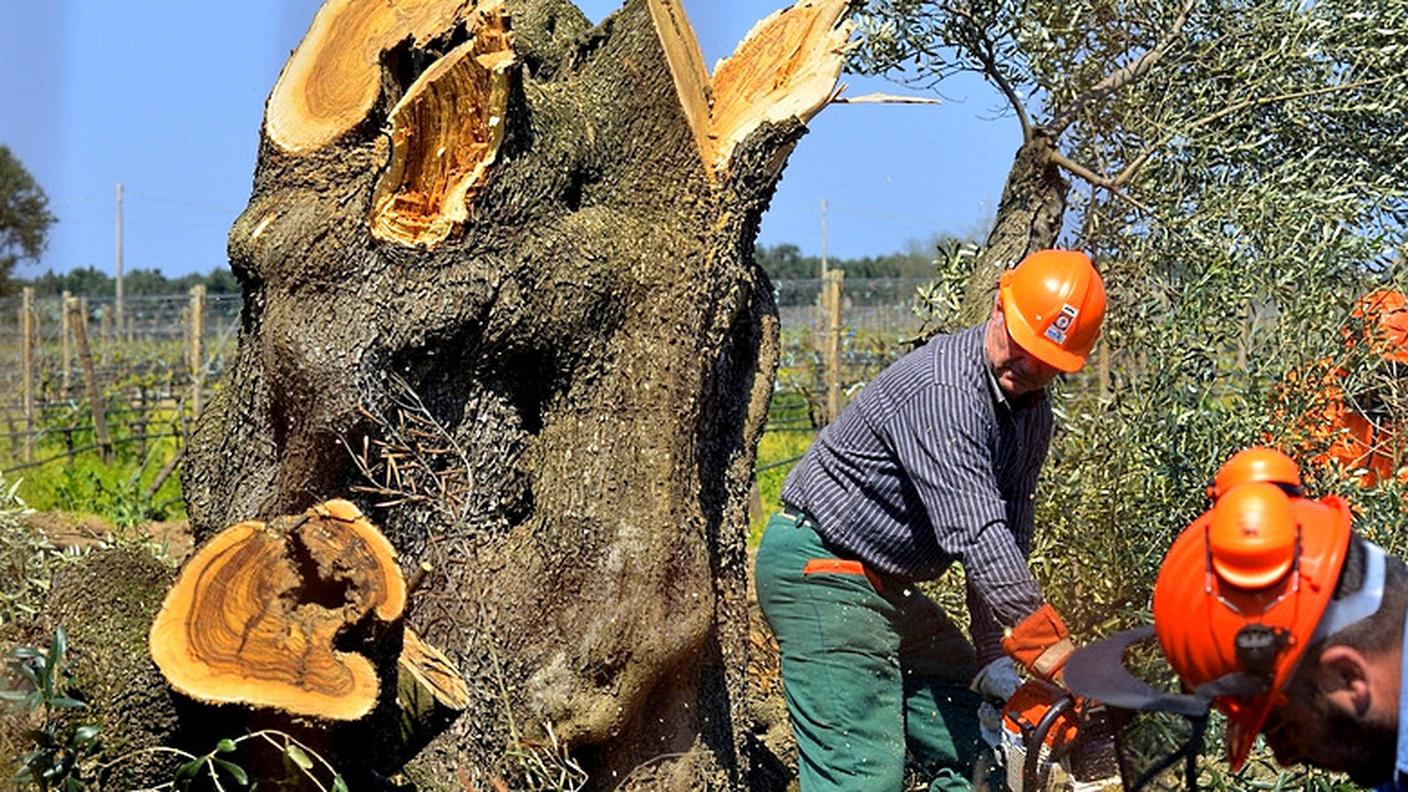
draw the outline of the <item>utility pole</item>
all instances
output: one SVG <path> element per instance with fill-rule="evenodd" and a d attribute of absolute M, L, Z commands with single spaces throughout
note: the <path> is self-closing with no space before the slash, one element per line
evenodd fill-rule
<path fill-rule="evenodd" d="M 125 339 L 124 330 L 123 252 L 123 184 L 119 181 L 116 185 L 116 200 L 115 269 L 115 328 L 116 336 L 120 343 Z"/>

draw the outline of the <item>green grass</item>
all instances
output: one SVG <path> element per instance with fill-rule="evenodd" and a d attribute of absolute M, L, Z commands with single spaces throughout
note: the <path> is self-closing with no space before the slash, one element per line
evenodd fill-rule
<path fill-rule="evenodd" d="M 815 435 L 814 430 L 788 427 L 766 432 L 760 441 L 755 469 L 759 470 L 755 477 L 762 505 L 760 516 L 756 516 L 750 526 L 749 547 L 756 547 L 768 519 L 780 504 L 779 497 L 784 480 L 800 456 L 808 449 Z"/>

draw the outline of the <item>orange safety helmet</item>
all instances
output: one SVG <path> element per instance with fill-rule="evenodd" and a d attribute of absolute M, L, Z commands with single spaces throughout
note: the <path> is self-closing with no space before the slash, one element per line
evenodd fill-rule
<path fill-rule="evenodd" d="M 1102 281 L 1088 256 L 1078 251 L 1060 250 L 1041 250 L 1028 255 L 1016 268 L 1003 272 L 999 282 L 999 294 L 1008 332 L 1022 348 L 1044 362 L 1064 372 L 1074 372 L 1080 369 L 1098 337 L 1106 306 L 1106 296 Z"/>
<path fill-rule="evenodd" d="M 1372 349 L 1387 360 L 1408 363 L 1408 298 L 1401 292 L 1389 289 L 1379 289 L 1361 296 L 1357 301 L 1352 313 L 1353 317 L 1363 319 L 1367 323 L 1366 332 Z"/>
<path fill-rule="evenodd" d="M 1264 447 L 1251 447 L 1236 453 L 1219 468 L 1208 490 L 1209 497 L 1215 502 L 1233 488 L 1241 484 L 1251 482 L 1264 482 L 1276 484 L 1293 497 L 1302 494 L 1302 481 L 1298 464 L 1287 455 L 1275 449 Z"/>
<path fill-rule="evenodd" d="M 1213 698 L 1213 703 L 1228 716 L 1227 751 L 1233 772 L 1242 766 L 1270 711 L 1284 701 L 1284 689 L 1309 644 L 1313 643 L 1337 585 L 1351 539 L 1351 514 L 1347 503 L 1333 495 L 1319 500 L 1292 497 L 1272 483 L 1252 482 L 1230 489 L 1176 539 L 1160 568 L 1153 596 L 1154 629 L 1166 658 L 1189 690 L 1224 680 L 1253 681 L 1255 686 Z"/>

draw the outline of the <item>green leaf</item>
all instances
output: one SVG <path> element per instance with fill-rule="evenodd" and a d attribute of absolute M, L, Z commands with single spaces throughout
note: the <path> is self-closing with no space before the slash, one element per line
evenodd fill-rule
<path fill-rule="evenodd" d="M 201 770 L 210 757 L 204 756 L 190 761 L 178 768 L 175 775 L 176 780 L 194 778 Z"/>
<path fill-rule="evenodd" d="M 300 768 L 306 771 L 312 769 L 313 765 L 313 761 L 299 746 L 290 743 L 285 749 L 285 754 Z"/>
<path fill-rule="evenodd" d="M 222 738 L 217 744 L 217 752 L 230 753 L 235 751 L 237 746 L 234 740 L 230 738 Z"/>
<path fill-rule="evenodd" d="M 97 737 L 101 730 L 100 726 L 93 724 L 88 724 L 79 727 L 73 731 L 72 743 L 75 745 L 84 745 L 91 742 Z"/>
<path fill-rule="evenodd" d="M 47 702 L 49 706 L 57 708 L 74 709 L 86 708 L 87 704 L 83 702 L 69 697 L 60 696 L 52 698 Z"/>
<path fill-rule="evenodd" d="M 332 787 L 332 792 L 350 792 L 346 783 L 342 776 L 338 775 L 334 777 Z"/>
<path fill-rule="evenodd" d="M 232 762 L 217 758 L 212 759 L 218 767 L 226 772 L 238 783 L 243 786 L 248 786 L 249 780 L 245 771 L 238 765 Z"/>
<path fill-rule="evenodd" d="M 61 625 L 56 628 L 53 641 L 48 654 L 49 667 L 56 670 L 60 667 L 67 652 L 67 635 L 65 630 Z"/>

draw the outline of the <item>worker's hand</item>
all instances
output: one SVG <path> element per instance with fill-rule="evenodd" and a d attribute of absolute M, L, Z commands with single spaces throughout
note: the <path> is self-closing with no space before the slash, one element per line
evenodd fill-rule
<path fill-rule="evenodd" d="M 970 683 L 970 689 L 988 699 L 1006 703 L 1023 683 L 1022 679 L 1012 658 L 1004 656 L 989 663 L 979 670 Z"/>
<path fill-rule="evenodd" d="M 1059 681 L 1062 668 L 1075 647 L 1064 624 L 1049 602 L 1007 632 L 1002 641 L 1002 649 L 1035 676 L 1048 680 Z"/>

